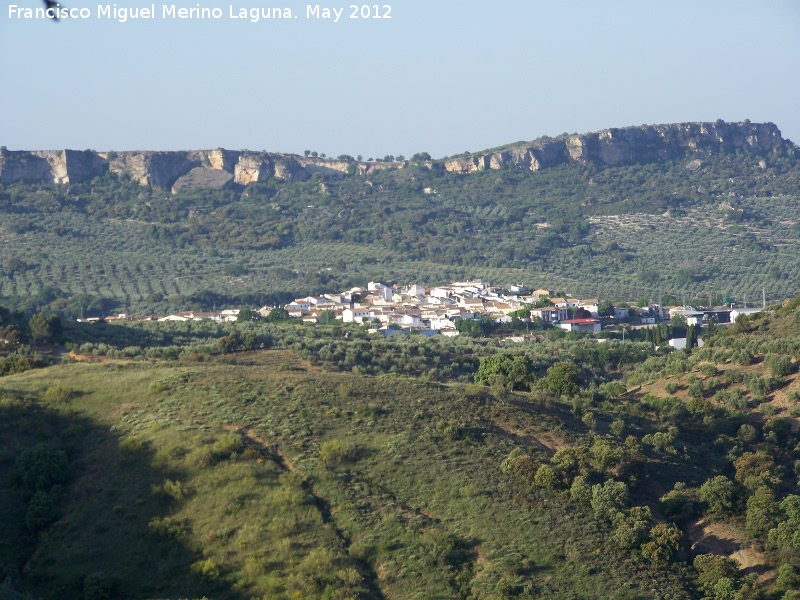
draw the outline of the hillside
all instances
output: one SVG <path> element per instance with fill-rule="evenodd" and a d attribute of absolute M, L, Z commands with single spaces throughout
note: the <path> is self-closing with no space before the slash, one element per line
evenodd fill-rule
<path fill-rule="evenodd" d="M 293 296 L 346 288 L 372 279 L 433 284 L 472 277 L 561 289 L 570 293 L 630 300 L 643 296 L 664 300 L 756 296 L 764 287 L 769 300 L 792 296 L 800 283 L 798 192 L 800 188 L 800 155 L 773 125 L 711 123 L 631 128 L 522 144 L 454 159 L 397 163 L 360 163 L 309 157 L 270 156 L 269 177 L 235 181 L 252 154 L 221 151 L 143 155 L 132 153 L 21 153 L 2 151 L 0 194 L 0 294 L 5 304 L 30 310 L 44 306 L 71 317 L 126 310 L 141 314 L 285 301 Z M 538 149 L 551 156 L 538 170 L 520 157 Z M 285 158 L 306 175 L 289 177 L 278 166 Z M 23 181 L 30 160 L 39 165 L 39 181 Z M 454 161 L 478 161 L 475 173 L 464 167 L 449 171 Z M 68 175 L 73 160 L 89 162 Z"/>
<path fill-rule="evenodd" d="M 644 342 L 596 341 L 555 332 L 538 340 L 509 346 L 487 339 L 376 339 L 357 327 L 254 323 L 68 325 L 63 332 L 71 351 L 62 363 L 0 378 L 0 502 L 6 515 L 0 538 L 0 565 L 12 588 L 43 598 L 252 598 L 573 598 L 790 598 L 800 579 L 797 465 L 800 460 L 800 383 L 795 362 L 800 346 L 800 298 L 767 314 L 742 320 L 732 330 L 706 333 L 707 345 L 690 353 L 661 351 Z"/>
<path fill-rule="evenodd" d="M 799 282 L 797 201 L 800 173 L 795 146 L 782 138 L 774 125 L 711 123 L 630 128 L 515 145 L 461 158 L 425 162 L 373 163 L 281 155 L 262 155 L 265 177 L 245 168 L 255 158 L 248 152 L 217 151 L 181 153 L 3 152 L 0 161 L 0 246 L 4 258 L 0 270 L 0 295 L 9 304 L 29 308 L 53 303 L 72 317 L 84 310 L 132 310 L 141 313 L 224 304 L 258 303 L 285 299 L 292 295 L 346 287 L 372 278 L 435 283 L 472 276 L 569 289 L 571 293 L 624 297 L 754 296 L 763 286 L 771 299 L 792 296 Z M 534 165 L 528 158 L 542 152 Z"/>

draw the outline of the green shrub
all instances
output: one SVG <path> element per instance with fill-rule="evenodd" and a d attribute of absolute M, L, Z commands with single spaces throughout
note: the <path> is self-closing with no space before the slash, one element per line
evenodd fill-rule
<path fill-rule="evenodd" d="M 139 437 L 133 436 L 128 436 L 121 439 L 118 444 L 118 448 L 121 454 L 129 457 L 133 457 L 145 451 L 149 448 L 149 443 L 145 440 Z"/>
<path fill-rule="evenodd" d="M 737 578 L 739 575 L 738 563 L 736 560 L 722 556 L 713 554 L 701 554 L 694 558 L 693 565 L 698 574 L 698 587 L 709 596 L 714 597 L 715 588 L 721 579 L 730 578 Z"/>
<path fill-rule="evenodd" d="M 195 562 L 191 565 L 190 570 L 192 573 L 200 577 L 207 582 L 214 582 L 219 579 L 221 574 L 219 565 L 212 558 L 207 558 L 207 559 Z"/>
<path fill-rule="evenodd" d="M 319 453 L 320 458 L 325 466 L 332 469 L 350 461 L 356 458 L 356 446 L 337 439 L 324 441 L 320 446 Z"/>
<path fill-rule="evenodd" d="M 29 503 L 25 515 L 25 524 L 28 529 L 33 532 L 39 531 L 49 525 L 55 520 L 56 516 L 55 502 L 51 494 L 45 491 L 39 490 L 34 493 Z"/>
<path fill-rule="evenodd" d="M 59 385 L 55 386 L 52 386 L 47 389 L 44 394 L 44 401 L 52 403 L 66 403 L 72 398 L 74 391 L 66 386 Z"/>
<path fill-rule="evenodd" d="M 190 528 L 188 520 L 175 517 L 155 517 L 148 522 L 148 530 L 153 534 L 159 537 L 170 539 L 179 539 L 183 538 L 189 534 Z"/>
<path fill-rule="evenodd" d="M 539 487 L 546 489 L 554 489 L 558 484 L 558 477 L 554 469 L 548 465 L 541 465 L 537 470 L 534 476 L 534 483 Z"/>
<path fill-rule="evenodd" d="M 669 394 L 673 394 L 677 392 L 680 387 L 680 386 L 677 381 L 670 381 L 666 383 L 664 387 L 665 391 Z"/>
<path fill-rule="evenodd" d="M 189 490 L 181 481 L 175 480 L 165 479 L 163 483 L 158 485 L 153 486 L 152 491 L 154 495 L 166 497 L 179 502 L 189 496 Z"/>
<path fill-rule="evenodd" d="M 212 446 L 211 451 L 214 457 L 218 460 L 223 460 L 229 458 L 234 454 L 241 452 L 244 447 L 244 442 L 241 435 L 233 432 L 220 435 Z"/>
<path fill-rule="evenodd" d="M 699 494 L 700 499 L 708 505 L 708 514 L 715 516 L 723 516 L 731 513 L 734 507 L 735 487 L 733 483 L 726 476 L 716 476 L 709 479 L 700 487 Z"/>
<path fill-rule="evenodd" d="M 716 365 L 712 363 L 703 363 L 698 366 L 701 373 L 702 373 L 708 377 L 713 377 L 717 375 L 718 371 Z"/>
<path fill-rule="evenodd" d="M 96 572 L 86 576 L 84 580 L 84 600 L 108 600 L 112 597 L 113 587 L 113 582 L 104 572 Z"/>
<path fill-rule="evenodd" d="M 671 523 L 659 523 L 652 528 L 650 535 L 650 540 L 641 546 L 642 556 L 649 561 L 659 563 L 667 562 L 678 551 L 682 537 L 682 533 L 678 527 Z"/>
<path fill-rule="evenodd" d="M 784 355 L 770 354 L 766 356 L 765 361 L 769 367 L 771 372 L 771 375 L 776 378 L 784 377 L 790 374 L 792 369 L 791 361 L 789 357 Z"/>
<path fill-rule="evenodd" d="M 22 452 L 16 462 L 16 473 L 24 489 L 33 492 L 39 490 L 47 490 L 57 483 L 62 483 L 67 480 L 68 464 L 66 455 L 63 451 L 51 448 L 45 444 L 39 444 Z"/>

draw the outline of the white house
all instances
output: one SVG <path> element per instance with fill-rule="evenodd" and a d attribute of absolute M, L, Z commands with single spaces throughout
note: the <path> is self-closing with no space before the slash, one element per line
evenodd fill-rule
<path fill-rule="evenodd" d="M 582 319 L 574 319 L 561 321 L 558 325 L 559 327 L 568 331 L 586 332 L 593 333 L 599 333 L 601 330 L 601 324 L 598 319 L 588 318 L 584 318 Z"/>
<path fill-rule="evenodd" d="M 370 310 L 365 308 L 354 308 L 352 309 L 348 308 L 342 311 L 342 318 L 343 322 L 348 323 L 354 322 L 357 323 L 363 323 L 364 321 L 371 320 L 372 315 Z"/>
<path fill-rule="evenodd" d="M 530 313 L 531 318 L 538 318 L 547 323 L 551 323 L 568 319 L 569 315 L 567 308 L 549 307 L 544 307 L 546 308 L 532 309 Z"/>

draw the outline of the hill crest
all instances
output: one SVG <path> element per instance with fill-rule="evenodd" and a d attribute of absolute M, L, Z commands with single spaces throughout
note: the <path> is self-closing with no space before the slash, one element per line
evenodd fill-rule
<path fill-rule="evenodd" d="M 10 151 L 4 148 L 0 152 L 0 184 L 21 182 L 66 184 L 86 182 L 108 173 L 129 177 L 144 186 L 172 189 L 174 194 L 183 189 L 221 189 L 234 185 L 244 186 L 271 178 L 303 181 L 318 173 L 322 178 L 339 178 L 358 175 L 363 176 L 375 171 L 405 168 L 410 162 L 367 162 L 346 158 L 334 159 L 261 151 L 216 149 L 212 150 L 98 152 L 91 150 L 54 150 Z M 760 154 L 781 149 L 795 150 L 796 146 L 784 138 L 775 123 L 730 122 L 715 121 L 603 129 L 598 132 L 562 136 L 512 144 L 498 148 L 460 156 L 421 162 L 425 166 L 462 174 L 485 170 L 513 168 L 534 171 L 569 163 L 586 164 L 592 162 L 606 165 L 655 162 L 687 155 L 742 151 Z"/>

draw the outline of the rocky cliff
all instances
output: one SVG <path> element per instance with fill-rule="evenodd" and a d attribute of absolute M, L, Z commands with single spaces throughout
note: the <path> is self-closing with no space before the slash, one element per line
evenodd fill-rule
<path fill-rule="evenodd" d="M 316 174 L 325 178 L 337 178 L 352 175 L 364 175 L 377 170 L 404 168 L 404 163 L 359 162 L 263 152 L 224 150 L 157 152 L 143 151 L 98 153 L 91 151 L 10 151 L 0 148 L 0 183 L 7 184 L 19 181 L 40 182 L 50 181 L 60 184 L 85 182 L 109 172 L 129 177 L 142 185 L 171 189 L 175 193 L 182 189 L 203 188 L 219 189 L 228 185 L 246 185 L 271 178 L 286 180 L 305 180 Z M 796 148 L 791 142 L 783 139 L 777 125 L 771 124 L 717 122 L 713 123 L 688 123 L 607 129 L 600 132 L 541 139 L 533 142 L 510 145 L 501 149 L 426 163 L 429 167 L 437 163 L 449 172 L 466 173 L 489 169 L 518 168 L 533 171 L 567 163 L 585 164 L 591 162 L 608 165 L 666 160 L 687 155 L 741 150 L 761 154 L 778 149 Z"/>
<path fill-rule="evenodd" d="M 743 150 L 755 153 L 762 153 L 794 145 L 783 139 L 777 126 L 771 123 L 759 124 L 749 122 L 733 123 L 718 121 L 714 123 L 686 123 L 609 129 L 594 133 L 566 136 L 510 146 L 501 150 L 445 160 L 445 169 L 451 172 L 467 173 L 487 169 L 498 169 L 512 166 L 533 171 L 570 162 L 582 164 L 593 162 L 610 165 L 625 163 L 650 162 L 675 158 L 688 154 Z"/>

